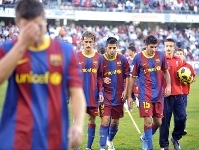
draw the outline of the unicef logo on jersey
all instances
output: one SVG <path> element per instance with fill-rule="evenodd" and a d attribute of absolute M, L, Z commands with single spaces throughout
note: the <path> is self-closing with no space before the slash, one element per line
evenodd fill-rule
<path fill-rule="evenodd" d="M 26 74 L 17 74 L 15 75 L 15 79 L 16 83 L 21 84 L 25 83 L 40 84 L 46 84 L 51 83 L 53 85 L 58 85 L 60 84 L 62 80 L 62 76 L 61 74 L 57 72 L 51 73 L 47 72 L 44 74 L 33 74 L 33 73 L 31 70 L 28 75 L 28 73 Z"/>

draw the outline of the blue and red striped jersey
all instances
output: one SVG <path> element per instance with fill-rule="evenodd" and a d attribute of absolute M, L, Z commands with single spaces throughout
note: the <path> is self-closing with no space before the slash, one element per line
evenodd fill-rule
<path fill-rule="evenodd" d="M 22 59 L 18 61 L 16 68 L 8 80 L 8 86 L 0 124 L 0 149 L 68 149 L 68 139 L 69 117 L 65 90 L 71 87 L 82 87 L 81 71 L 77 59 L 76 54 L 72 51 L 72 46 L 66 43 L 46 38 L 45 43 L 37 48 L 31 47 L 26 51 Z M 13 47 L 14 43 L 13 41 L 4 42 L 0 47 L 0 60 Z"/>
<path fill-rule="evenodd" d="M 156 51 L 154 56 L 150 57 L 148 57 L 142 52 L 136 55 L 134 59 L 131 67 L 132 75 L 139 78 L 139 82 L 138 86 L 139 90 L 139 101 L 143 102 L 145 101 L 154 103 L 158 101 L 162 101 L 163 99 L 163 72 L 161 71 L 165 71 L 168 69 L 168 65 L 166 61 L 166 59 L 163 53 L 159 51 Z"/>
<path fill-rule="evenodd" d="M 129 69 L 129 64 L 125 56 L 118 54 L 116 54 L 115 58 L 111 59 L 109 59 L 104 53 L 103 66 L 103 78 L 107 77 L 111 79 L 111 83 L 109 84 L 103 84 L 104 89 L 104 93 L 105 101 L 104 100 L 105 105 L 109 105 L 114 106 L 122 105 L 122 98 L 121 100 L 122 93 L 124 90 L 124 83 L 126 78 L 129 78 L 130 68 Z"/>
<path fill-rule="evenodd" d="M 98 107 L 99 94 L 103 95 L 102 90 L 103 79 L 102 68 L 102 62 L 103 58 L 99 53 L 95 52 L 93 56 L 88 56 L 83 53 L 83 51 L 77 53 L 78 59 L 79 59 L 79 63 L 82 68 L 83 76 L 83 87 L 87 105 L 89 107 Z"/>

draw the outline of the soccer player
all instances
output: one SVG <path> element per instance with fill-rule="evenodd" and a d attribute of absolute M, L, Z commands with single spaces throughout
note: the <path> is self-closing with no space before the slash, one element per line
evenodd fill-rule
<path fill-rule="evenodd" d="M 98 47 L 97 50 L 98 53 L 103 55 L 104 53 L 105 55 L 106 49 L 103 47 Z"/>
<path fill-rule="evenodd" d="M 175 42 L 173 39 L 170 38 L 166 39 L 164 44 L 166 59 L 168 63 L 169 69 L 168 69 L 171 76 L 171 95 L 167 97 L 164 98 L 164 116 L 162 120 L 162 124 L 160 127 L 160 137 L 159 141 L 160 147 L 164 150 L 168 150 L 169 148 L 169 141 L 168 141 L 170 122 L 172 114 L 173 112 L 174 117 L 174 123 L 175 125 L 172 133 L 171 142 L 173 143 L 174 147 L 175 150 L 179 150 L 180 149 L 180 145 L 178 141 L 180 140 L 184 131 L 185 127 L 184 125 L 186 120 L 186 111 L 182 95 L 183 94 L 181 82 L 178 80 L 177 75 L 177 70 L 182 67 L 182 62 L 180 58 L 174 55 L 175 46 Z"/>
<path fill-rule="evenodd" d="M 139 83 L 139 106 L 140 116 L 144 118 L 144 135 L 140 137 L 140 138 L 142 142 L 142 149 L 145 150 L 154 150 L 153 146 L 152 137 L 152 136 L 156 131 L 161 124 L 161 122 L 163 115 L 163 99 L 164 95 L 169 96 L 171 91 L 170 78 L 169 72 L 166 70 L 168 70 L 168 66 L 166 60 L 166 59 L 163 53 L 159 51 L 157 51 L 157 47 L 158 43 L 156 37 L 149 35 L 146 39 L 145 43 L 146 47 L 146 50 L 145 50 L 140 53 L 136 55 L 131 66 L 131 76 L 129 80 L 128 93 L 128 103 L 129 107 L 132 107 L 132 97 L 131 99 L 132 88 L 135 82 L 136 77 L 140 78 Z M 163 75 L 165 75 L 167 86 L 164 92 L 163 89 Z"/>
<path fill-rule="evenodd" d="M 101 150 L 105 150 L 106 144 L 107 141 L 108 149 L 110 150 L 114 150 L 113 140 L 118 130 L 119 120 L 119 119 L 123 117 L 124 112 L 123 111 L 123 103 L 125 102 L 127 89 L 124 85 L 124 81 L 126 81 L 126 86 L 128 85 L 129 71 L 130 73 L 129 65 L 127 60 L 124 56 L 117 53 L 115 52 L 118 48 L 118 43 L 117 39 L 113 37 L 109 37 L 106 42 L 106 53 L 102 56 L 104 56 L 103 63 L 103 76 L 104 82 L 103 86 L 104 90 L 104 104 L 101 104 L 100 107 L 101 124 L 100 129 L 100 148 Z"/>
<path fill-rule="evenodd" d="M 82 86 L 81 72 L 79 68 L 76 56 L 72 49 L 72 46 L 64 42 L 53 40 L 45 36 L 46 30 L 46 22 L 44 9 L 39 1 L 35 0 L 19 0 L 15 10 L 16 17 L 16 23 L 20 28 L 20 34 L 17 40 L 13 41 L 7 41 L 0 45 L 0 84 L 8 79 L 8 86 L 1 119 L 0 124 L 0 149 L 69 149 L 69 147 L 74 148 L 80 145 L 83 139 L 83 130 L 85 105 L 85 101 Z M 72 111 L 75 121 L 69 129 L 69 117 L 66 99 L 66 89 L 69 90 L 71 97 Z"/>
<path fill-rule="evenodd" d="M 87 108 L 88 120 L 88 127 L 87 134 L 88 132 L 87 150 L 91 150 L 91 149 L 95 134 L 95 129 L 96 125 L 95 120 L 98 115 L 98 109 L 99 103 L 103 101 L 103 93 L 102 89 L 103 79 L 102 68 L 102 64 L 103 56 L 98 53 L 94 51 L 93 47 L 96 39 L 96 35 L 92 32 L 88 31 L 85 31 L 82 36 L 81 40 L 84 46 L 84 49 L 80 52 L 76 53 L 79 59 L 79 64 L 81 65 L 83 74 L 83 80 L 84 84 L 83 86 L 84 92 L 86 99 Z"/>
<path fill-rule="evenodd" d="M 178 48 L 176 54 L 176 56 L 180 57 L 181 60 L 183 64 L 181 65 L 184 67 L 185 67 L 189 68 L 193 77 L 193 82 L 195 82 L 196 78 L 195 72 L 193 68 L 190 64 L 185 61 L 186 57 L 185 59 L 185 52 L 180 48 Z M 189 95 L 190 89 L 190 84 L 183 84 L 182 82 L 183 97 L 184 102 L 186 107 L 187 107 L 188 93 Z M 185 131 L 184 129 L 183 135 L 186 135 L 187 133 L 186 129 Z M 185 128 L 186 126 L 186 121 L 185 123 Z"/>
<path fill-rule="evenodd" d="M 129 65 L 130 65 L 134 58 L 137 53 L 136 54 L 136 49 L 134 44 L 132 43 L 130 43 L 128 48 L 128 52 L 129 58 L 128 59 Z M 136 90 L 136 83 L 133 87 L 132 96 L 133 101 L 137 100 L 136 99 L 136 98 L 133 91 Z"/>

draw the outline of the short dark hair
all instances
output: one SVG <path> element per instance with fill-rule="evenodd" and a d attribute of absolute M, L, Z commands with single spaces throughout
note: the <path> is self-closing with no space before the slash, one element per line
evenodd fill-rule
<path fill-rule="evenodd" d="M 104 47 L 98 47 L 97 50 L 98 53 L 103 54 L 107 51 L 106 50 Z"/>
<path fill-rule="evenodd" d="M 109 44 L 117 44 L 118 42 L 118 40 L 114 37 L 109 37 L 106 42 L 106 46 Z"/>
<path fill-rule="evenodd" d="M 146 47 L 144 47 L 140 50 L 142 51 L 146 50 Z"/>
<path fill-rule="evenodd" d="M 132 52 L 136 52 L 136 49 L 134 43 L 130 43 L 128 47 L 128 49 L 132 51 Z"/>
<path fill-rule="evenodd" d="M 85 31 L 82 35 L 81 41 L 82 40 L 84 40 L 84 37 L 94 39 L 92 40 L 96 41 L 96 34 L 93 32 L 89 31 Z"/>
<path fill-rule="evenodd" d="M 20 20 L 21 18 L 29 20 L 33 19 L 40 16 L 45 17 L 45 14 L 44 9 L 41 3 L 37 0 L 19 0 L 16 6 L 15 11 L 16 17 L 16 21 Z"/>
<path fill-rule="evenodd" d="M 178 48 L 176 52 L 179 52 L 177 51 L 182 52 L 183 52 L 183 55 L 185 55 L 185 53 L 183 49 L 179 48 Z"/>
<path fill-rule="evenodd" d="M 175 45 L 175 40 L 171 38 L 168 38 L 164 41 L 167 42 L 173 42 Z"/>
<path fill-rule="evenodd" d="M 147 36 L 147 38 L 145 40 L 145 44 L 148 45 L 153 44 L 157 44 L 158 42 L 157 38 L 155 36 L 151 35 Z"/>

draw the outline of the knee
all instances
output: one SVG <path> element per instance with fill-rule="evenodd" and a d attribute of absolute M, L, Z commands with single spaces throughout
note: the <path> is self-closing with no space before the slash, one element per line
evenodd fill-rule
<path fill-rule="evenodd" d="M 90 116 L 89 114 L 88 119 L 88 124 L 95 124 L 95 116 Z"/>
<path fill-rule="evenodd" d="M 162 122 L 161 120 L 157 122 L 154 122 L 154 126 L 158 127 L 161 126 Z"/>
<path fill-rule="evenodd" d="M 145 127 L 149 128 L 150 127 L 152 126 L 152 118 L 148 117 L 146 119 L 145 117 L 144 123 Z"/>
<path fill-rule="evenodd" d="M 109 126 L 110 120 L 110 118 L 106 117 L 102 117 L 101 124 L 104 126 Z"/>
<path fill-rule="evenodd" d="M 119 119 L 114 119 L 111 121 L 111 125 L 114 127 L 117 127 L 119 124 Z"/>

